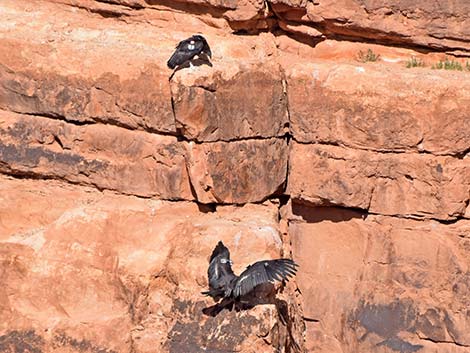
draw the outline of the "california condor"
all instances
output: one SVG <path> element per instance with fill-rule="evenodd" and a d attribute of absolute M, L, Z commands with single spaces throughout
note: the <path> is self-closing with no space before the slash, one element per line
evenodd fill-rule
<path fill-rule="evenodd" d="M 276 281 L 288 281 L 289 277 L 293 277 L 296 273 L 298 265 L 293 260 L 284 258 L 280 259 L 259 261 L 249 266 L 238 276 L 235 275 L 231 267 L 232 262 L 230 258 L 230 252 L 220 240 L 212 253 L 209 263 L 208 274 L 209 290 L 201 293 L 210 296 L 216 301 L 222 299 L 221 306 L 213 310 L 207 310 L 203 313 L 214 316 L 224 307 L 229 307 L 240 302 L 240 298 L 249 294 L 259 285 Z"/>
<path fill-rule="evenodd" d="M 212 58 L 212 54 L 209 46 L 205 38 L 201 35 L 194 35 L 189 38 L 182 41 L 177 45 L 175 51 L 168 61 L 167 64 L 170 69 L 175 69 L 176 67 L 188 62 L 191 64 L 191 60 L 196 56 L 203 58 L 207 60 L 207 57 Z"/>

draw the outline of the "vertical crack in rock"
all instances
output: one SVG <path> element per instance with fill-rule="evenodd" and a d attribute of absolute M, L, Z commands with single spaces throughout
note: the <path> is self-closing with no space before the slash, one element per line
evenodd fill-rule
<path fill-rule="evenodd" d="M 289 102 L 289 89 L 287 77 L 285 70 L 280 64 L 279 66 L 281 81 L 285 102 L 287 120 L 284 126 L 285 132 L 283 137 L 286 141 L 287 147 L 287 162 L 285 179 L 282 188 L 282 193 L 279 197 L 278 212 L 278 219 L 280 231 L 282 236 L 283 248 L 283 256 L 292 258 L 292 245 L 289 230 L 288 208 L 291 207 L 291 199 L 288 188 L 289 174 L 290 170 L 291 142 L 292 138 L 291 121 L 291 114 Z M 306 328 L 303 318 L 303 314 L 300 299 L 300 292 L 297 285 L 297 279 L 295 276 L 291 281 L 291 286 L 295 287 L 295 291 L 290 294 L 288 302 L 286 302 L 285 315 L 280 315 L 281 321 L 286 327 L 288 336 L 286 340 L 286 345 L 285 349 L 286 353 L 299 353 L 305 351 L 304 342 L 304 335 Z M 272 7 L 267 2 L 268 8 Z"/>
<path fill-rule="evenodd" d="M 173 71 L 168 80 L 169 84 L 170 94 L 170 100 L 173 117 L 173 124 L 175 127 L 177 136 L 180 136 L 180 134 L 177 128 L 176 129 L 177 124 L 177 121 L 175 107 L 175 99 L 174 94 L 175 94 L 172 87 L 172 79 L 175 73 L 175 71 Z"/>
<path fill-rule="evenodd" d="M 189 142 L 185 144 L 186 151 L 185 162 L 186 171 L 188 178 L 189 185 L 191 193 L 195 201 L 199 203 L 198 195 L 196 190 L 195 187 L 193 178 L 194 178 L 191 172 L 192 154 L 192 150 L 193 142 Z"/>
<path fill-rule="evenodd" d="M 290 143 L 292 138 L 291 123 L 290 110 L 289 101 L 288 88 L 289 90 L 288 83 L 286 73 L 283 67 L 279 65 L 281 76 L 281 80 L 286 107 L 287 121 L 284 127 L 286 131 L 284 135 L 287 145 L 287 160 L 286 175 L 284 184 L 283 189 L 283 193 L 288 192 L 287 187 L 288 189 L 288 183 L 290 164 Z"/>

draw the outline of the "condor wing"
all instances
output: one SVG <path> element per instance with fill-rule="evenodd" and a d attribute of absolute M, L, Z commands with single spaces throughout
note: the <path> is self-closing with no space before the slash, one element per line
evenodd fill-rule
<path fill-rule="evenodd" d="M 295 275 L 297 270 L 297 265 L 292 259 L 277 259 L 275 260 L 266 260 L 257 262 L 247 268 L 238 278 L 235 284 L 233 292 L 233 297 L 240 297 L 252 291 L 257 286 L 264 283 L 287 280 Z"/>

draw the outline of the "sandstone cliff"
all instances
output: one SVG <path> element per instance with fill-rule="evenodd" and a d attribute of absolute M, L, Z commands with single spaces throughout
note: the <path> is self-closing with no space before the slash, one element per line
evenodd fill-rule
<path fill-rule="evenodd" d="M 3 0 L 0 4 L 0 316 L 0 352 L 130 352 L 321 352 L 325 353 L 470 352 L 470 208 L 470 66 L 470 5 L 464 0 L 443 1 L 293 0 Z M 214 319 L 203 316 L 200 309 L 213 303 L 199 294 L 207 285 L 207 261 L 217 240 L 222 240 L 231 248 L 236 273 L 257 259 L 289 256 L 300 264 L 298 276 L 279 293 L 277 305 L 267 304 L 239 313 L 225 311 Z M 206 35 L 213 52 L 213 65 L 172 73 L 165 65 L 177 42 L 198 31 Z M 433 70 L 429 68 L 450 54 L 462 70 Z M 378 62 L 369 62 L 359 55 L 370 49 L 381 56 Z M 411 57 L 418 57 L 427 67 L 405 68 Z"/>

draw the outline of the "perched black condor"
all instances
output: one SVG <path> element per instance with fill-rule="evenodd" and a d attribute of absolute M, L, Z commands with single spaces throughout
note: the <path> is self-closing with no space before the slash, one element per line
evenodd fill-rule
<path fill-rule="evenodd" d="M 205 38 L 201 35 L 194 35 L 189 38 L 182 41 L 176 46 L 176 49 L 168 61 L 167 64 L 170 69 L 174 69 L 188 62 L 192 67 L 191 60 L 196 56 L 203 59 L 208 60 L 207 57 L 212 58 L 212 54 L 209 46 Z"/>

